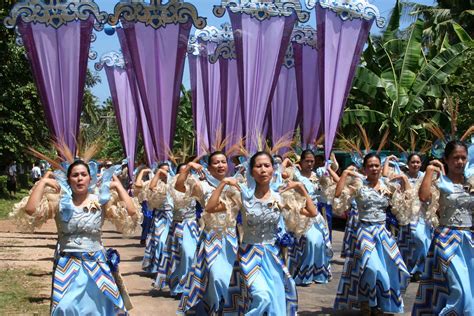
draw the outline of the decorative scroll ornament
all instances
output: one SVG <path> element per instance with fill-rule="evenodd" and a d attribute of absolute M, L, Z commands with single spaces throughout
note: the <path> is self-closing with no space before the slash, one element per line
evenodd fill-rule
<path fill-rule="evenodd" d="M 121 18 L 129 22 L 140 22 L 157 29 L 161 27 L 165 27 L 168 24 L 182 24 L 187 23 L 191 18 L 192 24 L 198 29 L 203 29 L 206 25 L 206 18 L 198 16 L 198 13 L 196 7 L 190 3 L 177 0 L 169 0 L 166 4 L 162 4 L 162 0 L 150 0 L 150 3 L 146 3 L 142 0 L 127 0 L 127 2 L 121 2 L 117 4 L 114 9 L 114 14 L 109 15 L 109 24 L 114 25 L 118 24 Z"/>
<path fill-rule="evenodd" d="M 220 43 L 217 47 L 213 54 L 209 55 L 209 62 L 211 63 L 215 63 L 220 59 L 218 58 L 227 59 L 236 59 L 237 57 L 235 45 L 235 43 L 232 39 L 232 41 L 228 41 Z"/>
<path fill-rule="evenodd" d="M 15 41 L 18 46 L 24 46 L 24 43 L 20 33 L 18 29 L 18 27 L 15 27 L 16 38 Z M 96 51 L 91 48 L 89 51 L 88 56 L 88 57 L 90 60 L 94 60 L 97 58 L 98 54 Z M 96 41 L 97 37 L 97 36 L 93 31 L 91 34 L 91 43 Z"/>
<path fill-rule="evenodd" d="M 351 20 L 355 18 L 363 18 L 367 20 L 375 19 L 377 26 L 381 28 L 385 25 L 385 20 L 380 14 L 379 10 L 376 6 L 369 3 L 368 0 L 306 0 L 306 6 L 310 9 L 314 8 L 317 2 L 323 8 L 329 9 L 333 11 L 339 15 L 343 20 Z"/>
<path fill-rule="evenodd" d="M 294 51 L 291 42 L 287 49 L 285 55 L 283 62 L 283 66 L 287 68 L 288 69 L 292 68 L 295 66 Z"/>
<path fill-rule="evenodd" d="M 240 0 L 235 1 L 229 0 L 221 0 L 221 5 L 215 5 L 213 11 L 217 17 L 222 17 L 225 13 L 226 9 L 228 9 L 234 13 L 244 13 L 250 15 L 260 21 L 273 17 L 282 16 L 290 16 L 294 13 L 296 13 L 298 21 L 304 23 L 309 20 L 309 13 L 303 10 L 299 0 L 274 0 L 270 2 L 259 0 Z"/>
<path fill-rule="evenodd" d="M 195 35 L 196 39 L 207 42 L 212 42 L 219 43 L 223 41 L 229 41 L 233 40 L 233 33 L 232 28 L 230 23 L 225 23 L 219 28 L 212 26 L 207 26 L 201 30 L 196 30 Z"/>
<path fill-rule="evenodd" d="M 110 67 L 114 67 L 125 68 L 126 63 L 122 54 L 122 53 L 114 51 L 111 51 L 101 56 L 100 61 L 96 63 L 95 62 L 94 68 L 98 71 L 102 70 L 103 69 L 105 65 Z"/>
<path fill-rule="evenodd" d="M 19 17 L 24 22 L 29 22 L 45 24 L 46 26 L 50 26 L 56 29 L 73 21 L 82 20 L 88 20 L 92 15 L 98 23 L 94 23 L 94 28 L 100 32 L 107 20 L 108 16 L 107 12 L 99 10 L 98 5 L 92 0 L 23 0 L 14 5 L 8 16 L 4 19 L 4 23 L 7 28 L 13 28 L 17 25 Z"/>
<path fill-rule="evenodd" d="M 205 56 L 207 53 L 207 49 L 206 51 L 205 45 L 202 44 L 197 42 L 196 38 L 193 36 L 191 36 L 189 42 L 188 40 L 188 44 L 187 53 L 191 55 L 198 56 Z"/>
<path fill-rule="evenodd" d="M 290 41 L 297 43 L 297 44 L 306 45 L 311 47 L 315 49 L 317 48 L 316 30 L 310 26 L 306 25 L 305 26 L 299 27 L 295 27 L 292 34 L 292 40 Z"/>

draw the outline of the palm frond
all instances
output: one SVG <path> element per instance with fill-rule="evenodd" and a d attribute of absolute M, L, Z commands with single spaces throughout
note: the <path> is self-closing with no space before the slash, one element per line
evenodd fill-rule
<path fill-rule="evenodd" d="M 56 149 L 61 157 L 61 159 L 62 159 L 70 163 L 73 163 L 75 159 L 75 156 L 70 149 L 64 140 L 55 140 L 57 141 L 53 141 L 53 144 Z"/>
<path fill-rule="evenodd" d="M 369 152 L 371 148 L 371 143 L 369 139 L 366 131 L 363 127 L 358 121 L 356 124 L 360 131 L 361 139 L 364 145 L 366 153 L 367 152 Z"/>
<path fill-rule="evenodd" d="M 471 125 L 466 132 L 462 135 L 460 139 L 461 141 L 465 141 L 470 135 L 474 133 L 474 125 Z"/>
<path fill-rule="evenodd" d="M 383 148 L 384 148 L 388 141 L 388 137 L 390 133 L 390 132 L 389 128 L 387 128 L 380 142 L 379 146 L 377 150 L 377 154 L 379 154 Z"/>
<path fill-rule="evenodd" d="M 270 153 L 273 155 L 277 154 L 281 149 L 287 148 L 291 148 L 293 142 L 292 137 L 292 132 L 288 132 L 275 142 L 275 143 L 270 149 Z"/>
<path fill-rule="evenodd" d="M 56 160 L 51 158 L 44 154 L 36 150 L 31 147 L 28 147 L 27 151 L 35 157 L 39 159 L 47 161 L 54 169 L 60 170 L 64 170 L 60 163 Z"/>
<path fill-rule="evenodd" d="M 392 144 L 396 147 L 402 152 L 407 152 L 405 148 L 402 148 L 404 147 L 399 144 L 399 143 L 392 141 Z"/>

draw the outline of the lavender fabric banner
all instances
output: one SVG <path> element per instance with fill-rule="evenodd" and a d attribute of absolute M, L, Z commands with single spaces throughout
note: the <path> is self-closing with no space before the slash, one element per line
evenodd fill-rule
<path fill-rule="evenodd" d="M 110 66 L 106 65 L 105 69 L 110 89 L 120 134 L 125 154 L 128 160 L 128 169 L 129 179 L 132 181 L 135 162 L 137 135 L 137 127 L 138 119 L 135 105 L 136 97 L 132 90 L 135 83 L 130 81 L 126 69 L 116 66 Z"/>
<path fill-rule="evenodd" d="M 281 70 L 271 105 L 271 136 L 273 144 L 284 137 L 292 139 L 298 122 L 297 122 L 299 110 L 297 94 L 296 79 L 296 74 L 294 65 L 293 50 L 291 45 L 288 50 L 290 51 L 288 58 L 285 58 L 285 63 Z M 278 153 L 283 154 L 283 150 Z"/>
<path fill-rule="evenodd" d="M 242 123 L 242 113 L 240 101 L 239 88 L 237 77 L 237 63 L 236 59 L 227 59 L 221 58 L 219 60 L 221 72 L 222 96 L 225 102 L 223 109 L 224 109 L 224 118 L 225 116 L 224 127 L 225 135 L 228 139 L 228 143 L 225 149 L 229 149 L 232 145 L 237 143 L 243 136 Z"/>
<path fill-rule="evenodd" d="M 126 41 L 137 80 L 140 93 L 151 132 L 154 145 L 159 160 L 165 160 L 168 155 L 168 149 L 171 149 L 175 132 L 177 108 L 179 104 L 180 92 L 180 87 L 182 80 L 187 42 L 192 23 L 178 24 L 167 24 L 166 27 L 156 29 L 141 23 L 122 21 Z"/>
<path fill-rule="evenodd" d="M 79 133 L 79 124 L 83 98 L 88 57 L 94 20 L 92 16 L 88 19 L 83 21 L 73 21 L 59 28 L 55 28 L 38 23 L 27 23 L 20 20 L 17 25 L 30 62 L 40 98 L 45 110 L 46 121 L 54 138 L 65 143 L 74 154 L 76 150 L 76 140 Z"/>
<path fill-rule="evenodd" d="M 196 130 L 196 151 L 197 155 L 204 155 L 210 147 L 208 132 L 208 127 L 206 117 L 206 92 L 204 86 L 204 82 L 202 79 L 204 76 L 203 72 L 207 66 L 207 62 L 205 57 L 198 55 L 189 54 L 188 57 L 190 69 L 191 90 L 192 96 L 193 117 L 195 132 Z"/>
<path fill-rule="evenodd" d="M 296 78 L 298 95 L 298 100 L 300 107 L 300 111 L 299 115 L 301 136 L 301 144 L 302 148 L 306 148 L 314 144 L 316 140 L 321 134 L 322 120 L 323 113 L 322 108 L 319 81 L 319 69 L 317 65 L 318 55 L 318 51 L 316 48 L 316 30 L 306 27 L 294 32 L 293 45 L 295 61 Z"/>
<path fill-rule="evenodd" d="M 325 158 L 329 159 L 340 119 L 349 93 L 352 86 L 352 82 L 357 65 L 373 21 L 362 18 L 356 18 L 349 20 L 344 20 L 336 13 L 330 9 L 323 8 L 316 4 L 317 36 L 318 45 L 320 49 L 318 57 L 318 63 L 320 78 L 320 84 L 324 113 L 325 149 Z"/>
<path fill-rule="evenodd" d="M 269 105 L 275 89 L 285 53 L 289 43 L 292 30 L 297 18 L 295 13 L 288 16 L 272 17 L 261 21 L 247 14 L 241 13 L 235 13 L 228 9 L 233 29 L 237 55 L 239 87 L 242 109 L 242 116 L 247 149 L 251 152 L 257 151 L 258 138 L 264 133 L 265 119 L 268 115 Z"/>
<path fill-rule="evenodd" d="M 134 101 L 135 109 L 138 114 L 138 124 L 141 132 L 147 164 L 150 168 L 157 160 L 157 151 L 154 145 L 150 128 L 140 94 L 136 77 L 133 67 L 130 54 L 124 32 L 121 27 L 117 29 L 117 33 L 122 50 L 123 55 L 126 62 L 126 68 L 130 82 L 134 84 L 130 86 L 132 93 L 134 97 Z"/>

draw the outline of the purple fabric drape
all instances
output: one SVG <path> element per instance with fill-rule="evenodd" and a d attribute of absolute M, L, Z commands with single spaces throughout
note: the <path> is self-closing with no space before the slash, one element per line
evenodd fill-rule
<path fill-rule="evenodd" d="M 228 59 L 220 58 L 219 62 L 221 66 L 222 97 L 224 100 L 224 118 L 225 116 L 224 127 L 225 135 L 228 139 L 228 143 L 225 149 L 229 149 L 232 145 L 237 143 L 243 137 L 242 122 L 242 113 L 240 101 L 239 88 L 237 78 L 237 61 L 234 59 Z"/>
<path fill-rule="evenodd" d="M 324 113 L 325 147 L 325 158 L 329 159 L 339 122 L 349 93 L 352 85 L 352 81 L 355 74 L 356 67 L 359 62 L 363 47 L 367 39 L 373 20 L 359 19 L 343 20 L 334 12 L 316 5 L 317 32 L 317 38 L 320 49 L 318 56 L 318 65 L 320 72 L 320 84 Z"/>
<path fill-rule="evenodd" d="M 222 86 L 221 75 L 221 67 L 220 63 L 210 63 L 208 58 L 204 58 L 205 61 L 206 71 L 202 78 L 207 93 L 206 108 L 206 119 L 209 140 L 209 144 L 211 147 L 216 144 L 218 131 L 222 135 L 224 134 L 223 125 L 224 125 L 223 112 Z M 217 45 L 218 44 L 210 41 L 204 43 L 208 56 L 214 54 Z"/>
<path fill-rule="evenodd" d="M 302 148 L 306 148 L 310 145 L 314 144 L 321 132 L 322 113 L 323 115 L 320 93 L 318 66 L 317 68 L 318 53 L 317 49 L 308 45 L 301 44 L 293 42 L 295 61 L 296 79 L 297 83 L 298 99 L 300 107 L 300 127 Z"/>
<path fill-rule="evenodd" d="M 185 55 L 187 47 L 187 42 L 192 22 L 188 22 L 184 24 L 168 24 L 164 27 L 156 29 L 141 23 L 128 22 L 122 19 L 122 23 L 127 45 L 137 80 L 140 93 L 151 132 L 154 145 L 159 160 L 165 160 L 168 156 L 167 150 L 172 148 L 176 124 L 176 118 L 180 95 L 180 87 L 183 75 Z"/>
<path fill-rule="evenodd" d="M 239 85 L 242 110 L 242 118 L 246 140 L 246 147 L 251 152 L 256 151 L 258 138 L 264 131 L 264 125 L 265 119 L 268 115 L 268 108 L 275 89 L 285 53 L 289 43 L 292 30 L 297 18 L 295 13 L 287 17 L 274 17 L 261 21 L 247 14 L 235 13 L 228 9 L 234 35 L 237 55 Z"/>
<path fill-rule="evenodd" d="M 284 137 L 287 138 L 292 139 L 297 125 L 298 111 L 298 102 L 296 84 L 296 76 L 295 67 L 287 68 L 285 65 L 281 70 L 271 105 L 271 135 L 273 144 Z M 278 154 L 284 154 L 283 149 Z"/>
<path fill-rule="evenodd" d="M 90 17 L 87 21 L 73 21 L 56 29 L 42 24 L 26 23 L 19 19 L 18 26 L 32 69 L 33 74 L 40 98 L 45 110 L 46 120 L 53 137 L 57 140 L 65 143 L 74 154 L 76 150 L 76 140 L 79 133 L 79 124 L 84 92 L 87 64 L 94 18 Z"/>
<path fill-rule="evenodd" d="M 132 181 L 135 162 L 137 135 L 137 114 L 135 106 L 136 98 L 132 90 L 135 83 L 130 81 L 127 71 L 123 68 L 115 66 L 107 66 L 106 64 L 105 68 L 116 116 L 122 143 L 125 154 L 128 160 L 128 172 L 130 180 Z"/>
<path fill-rule="evenodd" d="M 142 100 L 140 95 L 135 73 L 133 69 L 133 65 L 131 59 L 130 52 L 129 52 L 126 38 L 122 28 L 118 28 L 117 33 L 122 50 L 123 55 L 126 62 L 126 68 L 129 80 L 133 85 L 131 83 L 130 87 L 134 97 L 135 110 L 138 115 L 138 123 L 141 133 L 144 146 L 144 150 L 148 166 L 152 166 L 157 160 L 157 151 L 154 145 L 152 136 L 150 128 L 145 111 Z"/>
<path fill-rule="evenodd" d="M 202 79 L 204 77 L 203 71 L 205 71 L 207 62 L 205 57 L 189 54 L 188 57 L 190 69 L 190 75 L 192 99 L 193 116 L 194 126 L 196 133 L 196 151 L 198 156 L 205 154 L 210 147 L 206 117 L 206 92 L 204 86 L 204 82 Z"/>

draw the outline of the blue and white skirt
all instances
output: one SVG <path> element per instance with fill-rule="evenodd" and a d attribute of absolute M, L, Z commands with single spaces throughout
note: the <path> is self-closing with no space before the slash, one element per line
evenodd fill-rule
<path fill-rule="evenodd" d="M 63 253 L 55 260 L 55 264 L 53 272 L 53 283 L 51 311 L 51 315 L 117 315 L 126 313 L 123 300 L 118 287 L 107 263 L 105 253 L 101 251 L 89 253 Z"/>
<path fill-rule="evenodd" d="M 368 302 L 370 307 L 379 307 L 383 312 L 392 313 L 403 313 L 403 301 L 402 296 L 408 284 L 410 276 L 404 263 L 395 240 L 384 224 L 370 223 L 360 222 L 357 234 L 356 246 L 353 254 L 346 257 L 341 279 L 338 288 L 334 308 L 337 310 L 351 310 L 355 308 L 360 308 L 360 302 Z"/>
<path fill-rule="evenodd" d="M 333 255 L 328 229 L 324 217 L 319 213 L 316 217 L 313 226 L 300 239 L 295 247 L 290 249 L 289 258 L 290 271 L 297 285 L 310 284 L 314 282 L 321 283 L 327 283 L 331 280 L 332 276 L 330 265 L 330 261 Z"/>
<path fill-rule="evenodd" d="M 445 227 L 438 227 L 435 231 L 433 240 L 425 262 L 425 267 L 421 277 L 412 315 L 474 315 L 474 234 L 470 229 L 464 230 L 456 229 Z"/>
<path fill-rule="evenodd" d="M 146 240 L 152 226 L 153 222 L 153 210 L 150 210 L 148 207 L 147 201 L 144 201 L 140 204 L 142 205 L 143 221 L 141 225 L 142 227 L 142 232 L 140 240 Z"/>
<path fill-rule="evenodd" d="M 168 285 L 172 296 L 182 293 L 186 282 L 188 273 L 191 269 L 192 264 L 196 251 L 200 233 L 200 228 L 195 220 L 185 220 L 181 222 L 173 221 L 171 227 L 166 244 L 165 250 L 163 252 L 160 265 L 154 286 L 159 290 Z"/>
<path fill-rule="evenodd" d="M 228 229 L 226 233 L 219 234 L 214 231 L 202 231 L 200 240 L 198 246 L 198 250 L 194 259 L 191 270 L 188 275 L 183 294 L 181 298 L 178 310 L 179 314 L 191 312 L 200 315 L 214 315 L 223 312 L 225 313 L 233 307 L 232 300 L 229 290 L 230 280 L 232 276 L 233 266 L 237 257 L 238 245 L 238 239 L 235 229 Z"/>
<path fill-rule="evenodd" d="M 240 315 L 296 315 L 298 302 L 295 282 L 292 278 L 281 257 L 279 248 L 277 246 L 268 244 L 241 244 L 239 251 L 238 258 L 235 263 L 230 289 L 234 302 L 232 313 Z"/>
<path fill-rule="evenodd" d="M 351 256 L 355 248 L 355 242 L 357 238 L 357 232 L 359 220 L 358 217 L 358 210 L 356 206 L 352 205 L 350 210 L 348 214 L 348 219 L 347 219 L 344 233 L 341 254 L 342 259 L 348 257 L 346 256 Z"/>
<path fill-rule="evenodd" d="M 399 234 L 397 238 L 397 242 L 400 252 L 409 272 L 413 275 L 418 272 L 422 272 L 424 267 L 424 262 L 430 246 L 433 234 L 433 227 L 422 218 L 420 217 L 418 221 L 405 225 L 400 225 Z"/>
<path fill-rule="evenodd" d="M 172 210 L 155 210 L 154 213 L 153 223 L 150 229 L 150 232 L 147 237 L 145 252 L 142 264 L 142 269 L 146 272 L 150 273 L 154 273 L 158 272 L 159 265 L 161 260 L 162 254 L 166 246 L 166 242 L 171 224 L 172 220 Z"/>

